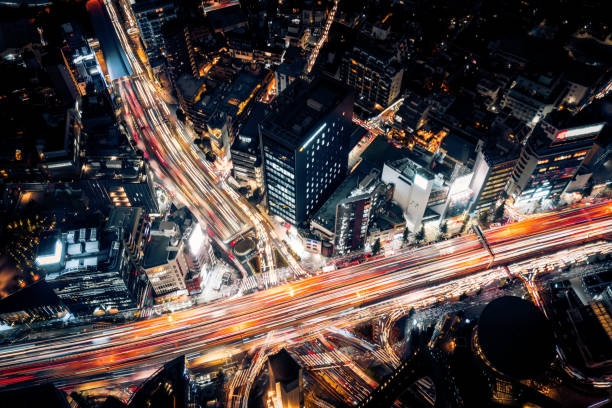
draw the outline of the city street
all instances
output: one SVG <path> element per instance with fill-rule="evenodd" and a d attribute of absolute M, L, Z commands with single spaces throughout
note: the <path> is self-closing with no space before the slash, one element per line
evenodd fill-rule
<path fill-rule="evenodd" d="M 70 335 L 43 341 L 7 346 L 0 349 L 0 385 L 14 385 L 26 380 L 38 382 L 53 380 L 63 387 L 74 387 L 80 384 L 95 387 L 118 378 L 125 381 L 141 378 L 143 373 L 176 356 L 184 354 L 192 360 L 215 350 L 249 349 L 258 345 L 271 330 L 278 334 L 278 342 L 305 332 L 314 333 L 331 322 L 344 319 L 353 320 L 351 313 L 377 309 L 377 303 L 390 299 L 404 300 L 410 305 L 429 299 L 444 299 L 504 277 L 504 271 L 493 273 L 491 268 L 536 257 L 607 236 L 612 232 L 612 209 L 609 202 L 582 208 L 577 208 L 489 230 L 484 233 L 491 248 L 496 255 L 494 263 L 488 252 L 473 234 L 415 249 L 404 249 L 392 256 L 315 276 L 265 290 L 110 329 Z"/>

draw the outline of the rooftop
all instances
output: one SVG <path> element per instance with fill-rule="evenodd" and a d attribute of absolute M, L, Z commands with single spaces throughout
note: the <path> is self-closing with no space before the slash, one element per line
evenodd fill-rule
<path fill-rule="evenodd" d="M 277 98 L 274 109 L 265 119 L 262 123 L 262 127 L 266 129 L 279 139 L 296 147 L 301 145 L 307 134 L 320 120 L 330 112 L 347 97 L 351 94 L 351 90 L 335 80 L 327 77 L 320 77 L 309 84 L 301 80 L 297 80 Z"/>
<path fill-rule="evenodd" d="M 336 206 L 342 201 L 349 197 L 352 191 L 358 188 L 359 182 L 366 175 L 358 171 L 355 171 L 347 177 L 314 215 L 313 220 L 328 230 L 333 232 L 335 228 Z"/>
<path fill-rule="evenodd" d="M 170 245 L 171 238 L 164 235 L 152 235 L 150 241 L 146 247 L 142 265 L 146 269 L 155 267 L 166 264 L 169 259 L 169 253 L 168 248 Z"/>
<path fill-rule="evenodd" d="M 301 368 L 299 365 L 287 351 L 287 350 L 283 348 L 279 352 L 268 357 L 270 367 L 276 380 L 282 383 L 288 383 L 296 380 L 299 376 L 299 371 Z"/>
<path fill-rule="evenodd" d="M 194 101 L 197 99 L 198 94 L 205 85 L 205 81 L 197 79 L 190 75 L 186 74 L 181 76 L 177 80 L 177 86 L 178 90 L 184 98 Z"/>
<path fill-rule="evenodd" d="M 551 325 L 542 312 L 532 302 L 513 296 L 505 296 L 491 301 L 482 312 L 478 325 L 478 342 L 486 358 L 496 369 L 509 376 L 520 379 L 532 378 L 541 374 L 552 361 L 554 357 L 554 343 Z"/>

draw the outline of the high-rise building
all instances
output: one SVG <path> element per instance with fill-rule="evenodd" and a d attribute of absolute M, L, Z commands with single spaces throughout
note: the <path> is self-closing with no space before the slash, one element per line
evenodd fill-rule
<path fill-rule="evenodd" d="M 173 222 L 163 221 L 151 232 L 151 238 L 147 244 L 143 261 L 142 267 L 152 286 L 156 299 L 165 296 L 179 296 L 187 294 L 185 281 L 185 277 L 188 271 L 188 266 L 184 256 L 182 256 L 184 244 L 177 224 Z"/>
<path fill-rule="evenodd" d="M 259 144 L 259 137 L 258 124 L 264 119 L 266 106 L 262 103 L 257 102 L 254 106 L 251 114 L 245 124 L 240 130 L 231 147 L 231 158 L 233 166 L 233 177 L 240 183 L 250 185 L 253 189 L 263 185 L 263 176 L 262 169 L 261 150 Z"/>
<path fill-rule="evenodd" d="M 165 23 L 162 27 L 162 35 L 164 40 L 166 61 L 170 76 L 174 83 L 182 74 L 189 74 L 197 78 L 200 77 L 200 66 L 202 62 L 202 54 L 199 48 L 203 40 L 210 34 L 210 30 L 203 20 L 192 16 L 179 14 L 177 18 Z M 189 14 L 186 10 L 185 14 Z"/>
<path fill-rule="evenodd" d="M 49 126 L 49 130 L 53 129 L 46 138 L 37 140 L 37 149 L 43 161 L 41 165 L 44 174 L 51 179 L 67 179 L 74 178 L 79 175 L 81 161 L 82 131 L 83 127 L 81 115 L 77 104 L 74 108 L 68 109 L 65 113 L 57 115 L 47 115 L 47 122 Z"/>
<path fill-rule="evenodd" d="M 406 227 L 412 231 L 416 231 L 421 225 L 431 194 L 435 176 L 428 168 L 410 158 L 406 158 L 391 162 L 384 164 L 381 178 L 383 182 L 394 185 L 393 199 L 403 211 L 406 219 Z"/>
<path fill-rule="evenodd" d="M 576 175 L 583 162 L 593 147 L 597 137 L 605 125 L 604 123 L 593 123 L 580 126 L 560 129 L 545 121 L 536 127 L 525 145 L 515 166 L 509 182 L 508 190 L 515 198 L 523 201 L 541 199 L 560 195 Z"/>
<path fill-rule="evenodd" d="M 116 230 L 119 234 L 125 252 L 126 262 L 128 262 L 128 273 L 132 276 L 138 278 L 131 289 L 140 307 L 146 304 L 151 298 L 151 288 L 146 277 L 140 273 L 140 268 L 142 260 L 144 256 L 144 250 L 150 231 L 150 220 L 148 216 L 141 207 L 115 207 L 111 211 L 106 224 L 105 229 L 110 230 Z"/>
<path fill-rule="evenodd" d="M 374 44 L 368 38 L 360 38 L 357 45 L 343 57 L 340 69 L 340 80 L 356 89 L 355 103 L 366 110 L 371 111 L 377 107 L 386 108 L 397 98 L 401 90 L 403 71 L 397 64 L 395 56 L 388 51 Z"/>
<path fill-rule="evenodd" d="M 162 26 L 166 22 L 176 18 L 176 6 L 172 0 L 136 0 L 136 2 L 132 3 L 132 7 L 149 60 L 152 65 L 158 65 L 162 62 L 161 58 L 165 53 L 165 45 L 162 33 Z"/>
<path fill-rule="evenodd" d="M 129 143 L 126 136 L 122 134 L 115 121 L 111 105 L 106 95 L 98 94 L 88 94 L 83 100 L 82 106 L 83 114 L 83 154 L 85 162 L 81 168 L 81 176 L 80 185 L 84 192 L 90 207 L 99 208 L 105 210 L 115 207 L 143 207 L 147 213 L 157 213 L 159 209 L 155 195 L 153 182 L 148 165 L 140 154 L 135 152 Z"/>
<path fill-rule="evenodd" d="M 474 169 L 473 176 L 470 182 L 470 188 L 473 193 L 471 208 L 472 211 L 479 211 L 492 206 L 505 190 L 515 165 L 518 159 L 518 151 L 503 152 L 492 150 L 478 151 Z"/>
<path fill-rule="evenodd" d="M 79 24 L 74 22 L 62 24 L 65 45 L 60 50 L 66 66 L 70 73 L 70 75 L 81 96 L 86 94 L 87 85 L 90 84 L 98 91 L 104 91 L 107 87 L 103 72 L 100 66 L 95 53 L 84 37 Z"/>
<path fill-rule="evenodd" d="M 355 250 L 362 249 L 366 241 L 367 233 L 375 211 L 382 200 L 383 193 L 386 191 L 385 184 L 380 182 L 380 172 L 378 171 L 366 176 L 359 184 L 357 189 L 352 192 L 350 196 L 338 203 L 336 209 L 335 232 L 334 249 L 335 253 L 342 255 Z"/>
<path fill-rule="evenodd" d="M 130 408 L 142 408 L 165 407 L 184 408 L 197 406 L 193 393 L 190 390 L 189 377 L 189 372 L 186 365 L 184 356 L 180 356 L 166 363 L 142 384 L 138 388 L 138 389 L 133 395 L 128 406 Z"/>
<path fill-rule="evenodd" d="M 306 59 L 298 57 L 290 62 L 284 62 L 278 66 L 278 67 L 275 71 L 275 75 L 276 93 L 277 95 L 284 91 L 293 81 L 301 76 L 303 72 L 306 65 Z"/>
<path fill-rule="evenodd" d="M 314 215 L 310 223 L 311 230 L 319 239 L 334 244 L 334 253 L 343 255 L 353 251 L 363 249 L 370 226 L 375 213 L 384 201 L 388 186 L 380 181 L 380 170 L 374 168 L 368 173 L 361 172 L 357 169 L 347 177 Z M 314 236 L 309 239 L 314 240 Z"/>
<path fill-rule="evenodd" d="M 175 83 L 179 104 L 181 108 L 184 112 L 187 118 L 192 124 L 195 132 L 199 135 L 206 131 L 206 123 L 209 118 L 209 113 L 205 112 L 203 108 L 198 103 L 200 100 L 203 93 L 206 92 L 206 85 L 203 80 L 194 78 L 192 75 L 186 74 L 179 76 Z"/>
<path fill-rule="evenodd" d="M 215 259 L 209 240 L 200 226 L 196 222 L 194 217 L 184 207 L 174 213 L 170 221 L 155 222 L 150 233 L 150 239 L 145 249 L 144 258 L 141 265 L 149 279 L 153 289 L 156 299 L 178 297 L 187 294 L 186 280 L 201 283 L 201 279 L 197 279 L 203 271 L 205 263 L 214 263 Z M 192 287 L 191 292 L 199 291 L 199 287 Z"/>
<path fill-rule="evenodd" d="M 279 352 L 268 357 L 269 387 L 269 404 L 275 408 L 302 408 L 304 403 L 303 376 L 302 368 L 300 366 L 287 351 L 283 347 Z"/>
<path fill-rule="evenodd" d="M 260 125 L 259 130 L 260 134 L 268 208 L 271 214 L 277 215 L 294 225 L 300 224 L 307 220 L 331 194 L 346 175 L 353 102 L 352 91 L 331 78 L 321 77 L 309 84 L 303 81 L 296 81 L 282 94 L 278 97 L 273 110 Z"/>
<path fill-rule="evenodd" d="M 13 324 L 21 324 L 25 322 L 30 322 L 41 319 L 47 320 L 57 318 L 63 316 L 67 311 L 66 307 L 55 293 L 47 282 L 43 280 L 40 280 L 27 286 L 0 299 L 0 322 L 10 325 Z"/>
<path fill-rule="evenodd" d="M 497 133 L 489 135 L 488 141 L 483 147 L 478 149 L 469 186 L 472 193 L 470 211 L 479 211 L 492 206 L 506 191 L 509 180 L 520 154 L 520 145 L 516 142 L 522 139 L 522 129 L 527 127 L 520 124 L 518 128 L 512 129 L 502 124 L 509 124 L 505 121 L 492 129 Z M 518 122 L 518 118 L 508 118 Z"/>

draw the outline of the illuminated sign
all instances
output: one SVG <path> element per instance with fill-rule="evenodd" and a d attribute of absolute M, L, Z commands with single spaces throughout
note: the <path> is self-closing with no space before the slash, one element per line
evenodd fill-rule
<path fill-rule="evenodd" d="M 37 256 L 36 261 L 37 265 L 42 266 L 56 264 L 61 260 L 63 245 L 61 241 L 57 239 L 55 246 L 53 254 L 47 255 Z"/>
<path fill-rule="evenodd" d="M 190 247 L 190 251 L 192 255 L 197 255 L 201 247 L 204 240 L 204 235 L 202 230 L 198 223 L 196 224 L 193 229 L 188 241 L 189 247 Z"/>
<path fill-rule="evenodd" d="M 314 139 L 317 135 L 318 135 L 324 130 L 327 125 L 325 122 L 324 124 L 320 126 L 320 127 L 306 142 L 300 149 L 300 152 L 304 150 Z"/>
<path fill-rule="evenodd" d="M 603 123 L 599 124 L 569 129 L 558 132 L 556 136 L 556 140 L 564 140 L 580 136 L 584 136 L 596 133 L 599 133 L 602 129 L 604 125 Z"/>

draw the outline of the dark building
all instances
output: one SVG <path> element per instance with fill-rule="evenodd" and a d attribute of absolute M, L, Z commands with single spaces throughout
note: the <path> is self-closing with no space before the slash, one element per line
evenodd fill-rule
<path fill-rule="evenodd" d="M 531 302 L 515 296 L 504 296 L 494 300 L 487 305 L 481 314 L 475 334 L 474 345 L 475 351 L 485 362 L 489 366 L 498 372 L 511 378 L 518 379 L 534 378 L 542 375 L 553 360 L 555 354 L 553 334 L 551 325 L 542 312 Z"/>
<path fill-rule="evenodd" d="M 352 114 L 353 96 L 351 91 L 339 83 L 327 77 L 320 77 L 309 84 L 303 81 L 296 81 L 282 94 L 278 97 L 274 109 L 259 126 L 264 164 L 264 176 L 269 210 L 271 214 L 278 215 L 294 225 L 300 224 L 307 220 L 331 194 L 343 179 L 347 170 L 348 153 Z"/>
<path fill-rule="evenodd" d="M 166 63 L 168 73 L 173 83 L 183 74 L 188 74 L 198 77 L 194 59 L 194 67 L 191 63 L 187 42 L 188 28 L 184 26 L 184 22 L 175 19 L 163 24 L 161 31 L 167 49 L 166 54 Z"/>
<path fill-rule="evenodd" d="M 151 287 L 145 275 L 137 273 L 139 272 L 144 253 L 146 242 L 150 236 L 151 223 L 149 218 L 142 208 L 138 207 L 115 207 L 111 211 L 105 226 L 105 230 L 114 230 L 118 233 L 125 252 L 124 256 L 128 265 L 126 275 L 132 277 L 129 280 L 131 284 L 130 290 L 133 294 L 139 307 L 144 306 L 151 298 Z"/>
<path fill-rule="evenodd" d="M 342 255 L 363 248 L 376 211 L 382 203 L 387 189 L 385 184 L 380 181 L 380 170 L 374 169 L 368 174 L 362 173 L 358 169 L 345 179 L 331 196 L 314 215 L 310 225 L 312 230 L 320 237 L 334 243 L 334 253 Z"/>
<path fill-rule="evenodd" d="M 166 50 L 166 61 L 170 76 L 174 83 L 182 74 L 189 74 L 197 78 L 200 76 L 200 66 L 202 62 L 202 54 L 200 50 L 203 40 L 210 34 L 210 30 L 203 19 L 198 18 L 187 15 L 187 11 L 183 13 L 179 13 L 178 19 L 171 20 L 163 25 L 162 32 Z"/>
<path fill-rule="evenodd" d="M 155 213 L 159 210 L 154 191 L 154 187 L 147 164 L 139 153 L 134 150 L 115 122 L 111 104 L 105 94 L 89 94 L 82 100 L 84 141 L 83 152 L 86 161 L 81 169 L 81 176 L 80 185 L 88 201 L 89 206 L 106 211 L 119 206 L 142 207 L 149 213 Z"/>
<path fill-rule="evenodd" d="M 261 166 L 261 151 L 259 143 L 259 139 L 258 124 L 264 119 L 266 106 L 262 103 L 255 103 L 251 114 L 245 124 L 239 131 L 230 149 L 233 166 L 233 177 L 240 183 L 247 183 L 256 186 L 263 186 L 263 178 Z"/>
<path fill-rule="evenodd" d="M 207 87 L 204 81 L 193 77 L 192 75 L 184 74 L 176 79 L 176 90 L 180 107 L 184 112 L 187 118 L 193 125 L 194 130 L 198 135 L 202 135 L 206 130 L 206 124 L 209 118 L 209 114 L 200 106 L 199 102 L 203 93 L 206 92 Z"/>
<path fill-rule="evenodd" d="M 14 408 L 36 408 L 40 407 L 51 408 L 70 408 L 71 405 L 68 401 L 65 393 L 50 383 L 37 385 L 0 392 L 0 400 L 4 406 Z"/>
<path fill-rule="evenodd" d="M 385 108 L 391 104 L 400 93 L 403 73 L 403 69 L 397 66 L 395 56 L 387 50 L 374 44 L 371 40 L 362 37 L 351 51 L 347 52 L 343 58 L 340 69 L 340 77 L 343 82 L 355 88 L 356 92 L 355 99 L 356 104 L 368 111 L 372 111 L 377 105 Z"/>
<path fill-rule="evenodd" d="M 268 356 L 269 388 L 271 393 L 270 397 L 274 400 L 273 406 L 280 406 L 290 408 L 298 408 L 302 407 L 304 402 L 303 389 L 303 381 L 302 368 L 284 348 L 278 352 L 278 353 Z"/>
<path fill-rule="evenodd" d="M 63 304 L 46 281 L 39 281 L 13 293 L 6 297 L 0 299 L 0 320 L 8 324 L 20 323 L 37 319 L 51 319 L 56 318 L 64 314 L 67 310 Z"/>
<path fill-rule="evenodd" d="M 164 408 L 168 407 L 179 408 L 185 408 L 189 406 L 190 395 L 189 390 L 189 378 L 186 368 L 184 355 L 167 363 L 141 385 L 132 398 L 129 403 L 129 408 Z"/>
<path fill-rule="evenodd" d="M 139 27 L 141 37 L 145 46 L 147 55 L 152 65 L 158 65 L 165 52 L 166 47 L 162 33 L 162 26 L 166 22 L 176 18 L 176 6 L 173 1 L 161 0 L 140 0 L 131 4 L 132 8 Z"/>

